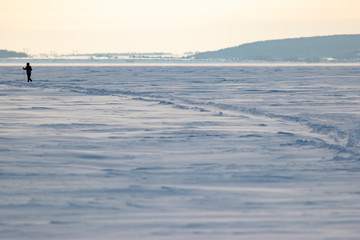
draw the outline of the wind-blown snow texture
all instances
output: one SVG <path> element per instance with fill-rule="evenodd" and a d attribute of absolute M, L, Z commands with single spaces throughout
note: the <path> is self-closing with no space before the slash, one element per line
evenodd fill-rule
<path fill-rule="evenodd" d="M 33 83 L 25 83 L 20 66 L 1 66 L 0 72 L 0 239 L 275 239 L 358 239 L 360 222 L 360 68 L 356 66 L 33 66 Z"/>

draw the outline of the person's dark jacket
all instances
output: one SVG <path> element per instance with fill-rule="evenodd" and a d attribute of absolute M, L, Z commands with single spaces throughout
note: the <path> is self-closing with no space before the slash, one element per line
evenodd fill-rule
<path fill-rule="evenodd" d="M 27 74 L 30 75 L 32 70 L 32 67 L 29 65 L 24 68 L 22 69 L 26 70 Z"/>

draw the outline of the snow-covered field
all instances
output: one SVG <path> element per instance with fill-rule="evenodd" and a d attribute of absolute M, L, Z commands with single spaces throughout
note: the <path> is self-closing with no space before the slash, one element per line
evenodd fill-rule
<path fill-rule="evenodd" d="M 0 239 L 234 239 L 279 240 L 306 239 L 348 240 L 360 238 L 360 66 L 232 66 L 220 65 L 198 66 L 155 65 L 133 66 L 39 66 L 33 65 L 33 83 L 25 83 L 21 66 L 0 66 Z"/>

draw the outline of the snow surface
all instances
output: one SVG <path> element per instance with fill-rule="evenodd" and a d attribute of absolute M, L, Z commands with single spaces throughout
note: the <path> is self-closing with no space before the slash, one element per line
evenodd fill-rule
<path fill-rule="evenodd" d="M 33 83 L 25 83 L 21 66 L 0 66 L 0 239 L 262 239 L 360 239 L 360 66 L 354 66 L 170 66 L 35 66 L 33 68 Z"/>

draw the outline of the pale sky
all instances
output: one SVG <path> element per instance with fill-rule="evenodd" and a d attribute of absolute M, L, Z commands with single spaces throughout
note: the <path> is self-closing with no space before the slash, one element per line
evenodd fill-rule
<path fill-rule="evenodd" d="M 314 36 L 338 34 L 360 34 L 360 0 L 0 0 L 0 49 L 20 51 L 28 48 L 28 53 L 33 54 L 55 52 L 59 54 L 76 51 L 80 53 L 121 52 L 163 52 L 182 53 L 188 51 L 201 51 L 216 50 L 255 41 L 285 38 Z"/>

